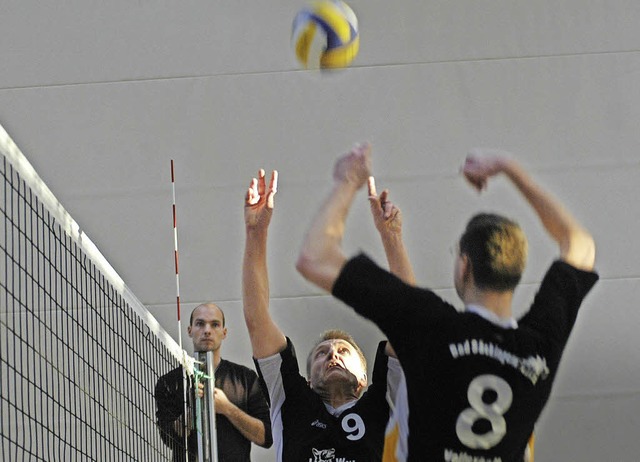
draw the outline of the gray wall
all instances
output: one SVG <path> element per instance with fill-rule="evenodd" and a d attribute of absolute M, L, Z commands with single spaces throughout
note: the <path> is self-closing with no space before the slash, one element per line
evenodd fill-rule
<path fill-rule="evenodd" d="M 333 160 L 357 141 L 367 139 L 374 143 L 374 168 L 380 188 L 388 187 L 405 214 L 407 242 L 419 280 L 454 302 L 449 248 L 471 213 L 489 208 L 514 216 L 523 224 L 530 238 L 532 257 L 516 299 L 518 314 L 524 311 L 556 250 L 529 209 L 502 179 L 491 184 L 488 193 L 478 197 L 456 174 L 467 150 L 475 145 L 509 149 L 591 229 L 598 242 L 598 269 L 602 279 L 585 303 L 563 361 L 553 395 L 537 427 L 537 462 L 564 460 L 633 462 L 639 459 L 640 369 L 637 364 L 640 286 L 638 197 L 640 193 L 640 2 L 633 0 L 519 0 L 455 1 L 409 0 L 400 2 L 351 0 L 361 26 L 361 52 L 351 69 L 329 74 L 298 71 L 289 46 L 290 26 L 300 1 L 84 1 L 49 2 L 0 0 L 0 121 L 52 190 L 137 295 L 176 337 L 170 159 L 175 159 L 180 255 L 180 280 L 184 314 L 201 301 L 214 300 L 226 310 L 230 329 L 223 353 L 229 359 L 250 365 L 250 349 L 241 311 L 240 273 L 243 244 L 243 193 L 259 167 L 280 170 L 280 185 L 269 242 L 273 315 L 303 352 L 322 328 L 340 325 L 353 332 L 371 355 L 380 336 L 377 329 L 307 283 L 294 270 L 295 257 L 309 220 L 328 190 Z M 383 255 L 362 193 L 349 219 L 345 248 L 351 253 L 364 248 L 381 262 Z M 255 449 L 256 460 L 272 460 L 271 452 Z"/>

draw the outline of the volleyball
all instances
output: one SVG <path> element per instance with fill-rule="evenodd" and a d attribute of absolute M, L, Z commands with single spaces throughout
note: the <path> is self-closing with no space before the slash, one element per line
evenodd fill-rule
<path fill-rule="evenodd" d="M 299 11 L 294 20 L 292 34 L 292 42 L 296 58 L 305 69 L 330 69 L 343 68 L 350 65 L 359 51 L 359 38 L 357 18 L 352 9 L 345 2 L 338 0 L 321 0 L 311 3 Z"/>

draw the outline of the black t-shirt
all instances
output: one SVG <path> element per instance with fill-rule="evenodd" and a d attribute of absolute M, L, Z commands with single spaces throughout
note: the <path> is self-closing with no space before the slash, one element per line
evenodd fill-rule
<path fill-rule="evenodd" d="M 333 294 L 354 308 L 356 312 L 374 321 L 388 337 L 400 360 L 406 377 L 409 408 L 409 461 L 473 460 L 480 462 L 521 461 L 534 425 L 548 399 L 561 356 L 575 321 L 580 303 L 599 277 L 595 273 L 581 271 L 561 261 L 554 262 L 548 271 L 530 309 L 514 329 L 501 327 L 472 312 L 460 312 L 431 291 L 411 286 L 379 267 L 363 254 L 346 263 L 333 288 Z"/>
<path fill-rule="evenodd" d="M 277 461 L 312 462 L 318 461 L 369 462 L 381 460 L 385 427 L 389 418 L 389 407 L 386 401 L 388 364 L 390 360 L 384 352 L 385 341 L 380 343 L 374 364 L 372 382 L 361 398 L 330 412 L 320 396 L 310 388 L 305 378 L 300 375 L 295 350 L 287 338 L 287 347 L 277 355 L 255 361 L 257 368 L 269 391 Z M 399 382 L 401 371 L 397 364 L 391 373 L 397 376 L 390 379 Z"/>
<path fill-rule="evenodd" d="M 222 359 L 215 372 L 215 386 L 223 390 L 229 400 L 246 413 L 261 420 L 265 426 L 266 441 L 263 447 L 270 447 L 272 443 L 269 408 L 256 373 L 247 367 Z M 184 439 L 175 432 L 174 422 L 183 419 L 184 407 L 183 369 L 179 367 L 160 377 L 156 385 L 155 392 L 157 422 L 164 442 L 173 449 L 173 460 L 183 462 L 185 458 L 184 449 Z M 251 442 L 244 437 L 224 415 L 216 414 L 218 457 L 219 462 L 241 462 L 250 461 Z M 188 442 L 190 460 L 194 460 L 197 453 L 197 433 L 193 423 Z M 189 402 L 195 402 L 191 384 L 189 384 Z M 195 412 L 191 411 L 191 417 L 195 420 Z M 190 403 L 191 409 L 195 410 L 195 406 Z"/>

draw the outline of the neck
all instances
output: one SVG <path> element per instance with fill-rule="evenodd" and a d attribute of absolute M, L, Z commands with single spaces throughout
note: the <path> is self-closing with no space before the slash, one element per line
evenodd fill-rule
<path fill-rule="evenodd" d="M 319 394 L 323 401 L 331 406 L 335 409 L 345 404 L 358 399 L 358 397 L 354 389 L 350 385 L 349 389 L 343 386 L 333 386 L 328 389 L 322 388 L 317 388 L 313 390 Z"/>
<path fill-rule="evenodd" d="M 502 318 L 508 318 L 512 317 L 512 306 L 513 292 L 509 291 L 503 292 L 479 289 L 473 285 L 465 294 L 463 300 L 466 305 L 479 305 L 484 307 L 498 316 Z"/>

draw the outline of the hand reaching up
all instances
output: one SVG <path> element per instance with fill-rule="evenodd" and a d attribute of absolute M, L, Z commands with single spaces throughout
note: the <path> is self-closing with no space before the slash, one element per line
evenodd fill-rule
<path fill-rule="evenodd" d="M 402 217 L 401 210 L 389 200 L 389 193 L 388 189 L 383 190 L 378 197 L 376 189 L 375 178 L 371 175 L 368 179 L 368 196 L 374 223 L 381 235 L 390 234 L 388 233 L 399 234 L 402 232 Z"/>
<path fill-rule="evenodd" d="M 476 148 L 470 151 L 461 170 L 468 182 L 476 189 L 480 192 L 486 188 L 489 178 L 501 172 L 503 168 L 503 160 L 507 157 L 505 152 L 492 149 L 484 149 Z"/>
<path fill-rule="evenodd" d="M 277 191 L 278 173 L 275 169 L 272 173 L 268 189 L 266 185 L 265 171 L 261 168 L 258 173 L 258 178 L 253 178 L 247 191 L 245 198 L 244 216 L 247 228 L 262 228 L 266 229 L 269 225 L 274 206 L 274 197 Z"/>
<path fill-rule="evenodd" d="M 366 183 L 368 178 L 371 174 L 371 145 L 367 142 L 354 145 L 350 152 L 344 155 L 337 160 L 334 168 L 334 172 L 333 176 L 335 181 L 343 182 L 351 184 L 357 189 L 361 187 Z"/>

